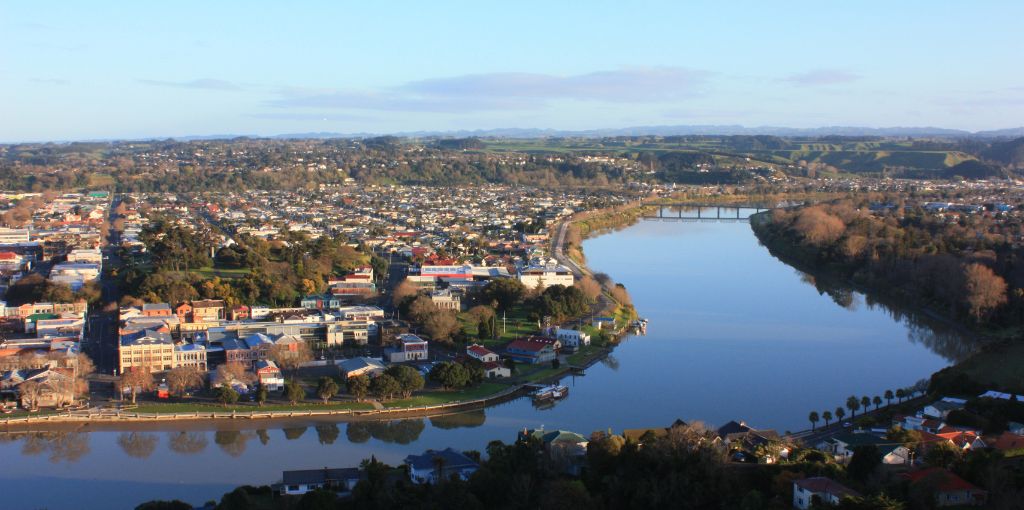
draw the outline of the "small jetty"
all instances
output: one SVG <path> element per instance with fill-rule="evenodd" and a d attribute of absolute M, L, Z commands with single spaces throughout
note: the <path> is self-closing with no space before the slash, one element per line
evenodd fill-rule
<path fill-rule="evenodd" d="M 631 326 L 638 334 L 642 335 L 646 335 L 646 329 L 648 324 L 648 320 L 644 318 L 638 318 L 632 322 Z"/>

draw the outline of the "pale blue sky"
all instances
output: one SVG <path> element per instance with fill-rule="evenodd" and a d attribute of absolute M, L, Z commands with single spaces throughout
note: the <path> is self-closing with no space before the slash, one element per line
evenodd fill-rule
<path fill-rule="evenodd" d="M 750 2 L 576 2 L 549 0 L 542 2 L 184 2 L 3 2 L 0 8 L 0 141 L 53 140 L 220 134 L 273 134 L 312 131 L 387 132 L 511 127 L 573 129 L 682 124 L 728 124 L 812 127 L 833 125 L 884 126 L 931 126 L 977 130 L 1024 126 L 1024 40 L 1020 33 L 1024 1 Z"/>

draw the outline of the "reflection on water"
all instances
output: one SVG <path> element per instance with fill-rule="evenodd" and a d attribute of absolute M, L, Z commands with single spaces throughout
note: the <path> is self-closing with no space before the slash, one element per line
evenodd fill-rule
<path fill-rule="evenodd" d="M 473 428 L 481 426 L 487 421 L 484 409 L 480 409 L 466 412 L 433 417 L 429 418 L 431 425 L 436 428 L 442 429 Z"/>
<path fill-rule="evenodd" d="M 254 435 L 251 431 L 223 430 L 219 430 L 214 433 L 214 443 L 218 445 L 222 451 L 233 457 L 238 457 L 245 453 L 247 441 Z"/>
<path fill-rule="evenodd" d="M 318 442 L 323 445 L 329 445 L 334 443 L 340 435 L 340 429 L 336 423 L 328 423 L 326 424 L 322 424 L 316 425 L 315 429 L 317 434 Z"/>
<path fill-rule="evenodd" d="M 158 442 L 158 438 L 155 434 L 139 432 L 130 432 L 126 433 L 121 433 L 118 437 L 117 441 L 122 450 L 128 455 L 132 457 L 144 459 L 150 457 L 155 450 Z"/>
<path fill-rule="evenodd" d="M 22 440 L 21 451 L 22 455 L 35 456 L 45 455 L 52 463 L 75 462 L 90 453 L 89 434 L 85 433 L 52 431 L 54 432 L 40 432 L 10 433 L 0 434 L 0 441 L 7 442 Z"/>
<path fill-rule="evenodd" d="M 173 452 L 185 455 L 191 455 L 200 453 L 205 450 L 208 444 L 206 434 L 197 432 L 188 432 L 183 431 L 179 432 L 170 432 L 167 434 L 168 438 L 168 447 Z"/>
<path fill-rule="evenodd" d="M 385 422 L 366 421 L 351 422 L 347 424 L 346 436 L 352 443 L 365 443 L 371 438 L 387 443 L 408 444 L 417 440 L 425 428 L 424 419 L 405 419 Z"/>
<path fill-rule="evenodd" d="M 899 306 L 894 300 L 875 298 L 859 293 L 850 285 L 828 278 L 815 276 L 796 269 L 801 281 L 814 287 L 820 295 L 826 295 L 839 306 L 850 311 L 857 311 L 862 300 L 869 310 L 881 310 L 895 322 L 903 324 L 907 330 L 907 339 L 912 343 L 923 345 L 951 362 L 960 361 L 978 349 L 981 339 L 968 336 L 953 325 L 931 316 Z"/>

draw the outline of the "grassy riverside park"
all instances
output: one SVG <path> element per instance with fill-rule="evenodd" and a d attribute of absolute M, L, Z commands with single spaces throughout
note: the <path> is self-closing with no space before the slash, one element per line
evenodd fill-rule
<path fill-rule="evenodd" d="M 322 403 L 305 402 L 294 405 L 274 404 L 265 405 L 261 407 L 254 404 L 224 406 L 215 404 L 182 402 L 158 403 L 151 403 L 147 402 L 127 411 L 144 414 L 149 413 L 156 414 L 189 413 L 197 412 L 205 413 L 237 412 L 241 413 L 260 412 L 317 411 L 341 411 L 345 410 L 358 411 L 365 411 L 374 409 L 372 404 L 365 402 L 330 402 L 326 404 Z"/>

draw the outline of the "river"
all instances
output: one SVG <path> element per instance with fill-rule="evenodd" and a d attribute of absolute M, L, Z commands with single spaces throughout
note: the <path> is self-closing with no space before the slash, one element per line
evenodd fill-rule
<path fill-rule="evenodd" d="M 0 434 L 0 477 L 5 488 L 0 494 L 0 507 L 7 509 L 131 508 L 144 500 L 177 498 L 196 504 L 217 498 L 236 485 L 265 485 L 280 480 L 281 470 L 353 466 L 371 455 L 397 465 L 405 455 L 433 448 L 484 449 L 490 440 L 514 441 L 518 430 L 528 427 L 563 428 L 587 434 L 595 430 L 666 426 L 678 418 L 716 424 L 743 419 L 754 427 L 793 431 L 809 427 L 807 413 L 840 407 L 850 394 L 873 396 L 910 385 L 945 366 L 968 349 L 957 336 L 929 328 L 846 289 L 818 288 L 813 279 L 774 258 L 759 243 L 746 222 L 646 221 L 584 242 L 589 267 L 608 274 L 628 288 L 641 315 L 651 320 L 646 336 L 627 337 L 608 359 L 589 368 L 584 376 L 566 378 L 571 395 L 550 409 L 540 411 L 526 397 L 483 410 L 451 416 L 384 423 L 278 422 L 223 422 L 207 424 L 141 426 L 132 433 L 122 430 Z"/>

